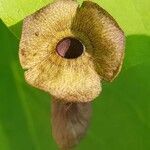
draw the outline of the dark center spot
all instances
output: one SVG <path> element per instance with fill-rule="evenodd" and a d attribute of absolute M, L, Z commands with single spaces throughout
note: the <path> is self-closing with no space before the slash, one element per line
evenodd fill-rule
<path fill-rule="evenodd" d="M 83 44 L 77 39 L 76 38 L 68 37 L 69 38 L 65 38 L 58 42 L 56 49 L 57 53 L 62 57 L 64 58 L 71 59 L 76 58 L 82 55 L 84 48 Z"/>

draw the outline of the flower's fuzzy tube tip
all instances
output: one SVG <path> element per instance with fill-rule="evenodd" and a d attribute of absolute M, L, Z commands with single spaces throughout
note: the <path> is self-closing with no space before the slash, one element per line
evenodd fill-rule
<path fill-rule="evenodd" d="M 89 123 L 91 116 L 92 109 L 91 107 L 91 103 L 64 103 L 61 101 L 54 99 L 53 98 L 52 105 L 52 133 L 55 140 L 61 150 L 70 150 L 76 146 L 84 136 L 86 133 Z"/>

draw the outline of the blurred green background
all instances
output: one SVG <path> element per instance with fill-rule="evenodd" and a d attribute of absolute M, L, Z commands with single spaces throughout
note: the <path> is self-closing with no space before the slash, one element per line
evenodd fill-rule
<path fill-rule="evenodd" d="M 121 73 L 117 79 L 112 83 L 103 83 L 103 92 L 93 103 L 93 116 L 89 130 L 86 137 L 82 140 L 80 144 L 76 149 L 81 150 L 150 150 L 150 11 L 150 0 L 128 0 L 124 1 L 116 0 L 103 0 L 97 2 L 112 14 L 124 30 L 127 36 L 125 62 Z M 50 96 L 47 94 L 26 84 L 24 78 L 22 69 L 19 63 L 18 54 L 18 49 L 20 30 L 20 22 L 25 16 L 47 4 L 48 0 L 39 1 L 37 5 L 30 5 L 37 2 L 36 0 L 28 1 L 0 0 L 0 18 L 4 21 L 0 21 L 0 150 L 56 150 L 57 147 L 51 135 L 50 112 Z"/>

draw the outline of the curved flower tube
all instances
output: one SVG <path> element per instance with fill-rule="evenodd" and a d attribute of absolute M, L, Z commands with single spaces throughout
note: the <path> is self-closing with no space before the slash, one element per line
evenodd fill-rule
<path fill-rule="evenodd" d="M 43 90 L 49 93 L 54 97 L 54 102 L 56 99 L 62 102 L 72 103 L 89 102 L 95 99 L 101 92 L 101 80 L 113 81 L 120 72 L 124 56 L 125 42 L 125 37 L 123 32 L 113 17 L 96 3 L 89 1 L 84 1 L 80 7 L 76 1 L 66 0 L 58 0 L 24 19 L 19 55 L 21 64 L 25 70 L 25 78 L 28 83 L 33 86 Z M 85 117 L 84 120 L 89 120 L 89 117 Z"/>

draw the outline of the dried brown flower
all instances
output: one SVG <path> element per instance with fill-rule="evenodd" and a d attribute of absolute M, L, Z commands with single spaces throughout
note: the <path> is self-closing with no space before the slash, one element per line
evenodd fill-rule
<path fill-rule="evenodd" d="M 80 7 L 77 2 L 69 0 L 58 0 L 33 14 L 27 17 L 24 21 L 20 46 L 19 56 L 22 67 L 26 70 L 25 75 L 26 81 L 33 86 L 50 93 L 55 99 L 70 103 L 73 102 L 76 108 L 76 104 L 81 111 L 82 109 L 74 102 L 89 102 L 96 98 L 101 93 L 101 80 L 112 81 L 119 73 L 123 62 L 125 42 L 125 37 L 123 32 L 112 16 L 105 11 L 105 10 L 95 3 L 88 1 L 84 1 Z M 58 143 L 62 146 L 61 137 Z M 81 132 L 76 135 L 76 139 L 82 133 Z M 56 111 L 57 113 L 56 108 L 52 117 L 54 118 Z M 52 122 L 59 122 L 61 115 L 57 121 Z M 69 134 L 73 137 L 73 132 Z M 57 104 L 57 108 L 59 108 L 59 104 Z M 87 122 L 89 119 L 87 116 Z M 55 129 L 55 135 L 57 134 Z M 85 127 L 87 126 L 85 122 Z M 55 104 L 53 104 L 54 108 Z"/>
<path fill-rule="evenodd" d="M 25 73 L 25 77 L 27 82 L 32 85 L 48 92 L 55 97 L 69 102 L 76 102 L 80 101 L 85 102 L 93 100 L 101 91 L 101 86 L 100 82 L 102 79 L 112 81 L 116 76 L 120 70 L 123 58 L 124 50 L 124 35 L 122 31 L 118 25 L 115 21 L 106 11 L 96 4 L 92 2 L 88 1 L 83 2 L 81 7 L 78 6 L 77 2 L 71 1 L 65 1 L 61 0 L 49 5 L 30 16 L 25 19 L 24 21 L 19 54 L 21 63 L 23 68 L 27 70 Z M 69 59 L 62 57 L 57 53 L 56 48 L 59 42 L 63 39 L 68 37 L 74 38 L 80 41 L 84 45 L 83 51 L 79 57 L 73 59 Z M 76 48 L 76 52 L 81 50 Z M 75 51 L 73 48 L 72 51 Z"/>

